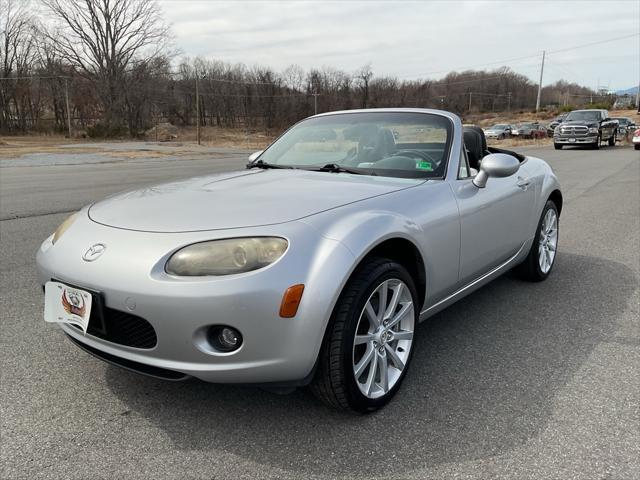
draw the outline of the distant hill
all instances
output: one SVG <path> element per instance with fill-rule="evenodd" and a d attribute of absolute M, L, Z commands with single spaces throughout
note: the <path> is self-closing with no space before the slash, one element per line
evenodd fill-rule
<path fill-rule="evenodd" d="M 636 95 L 638 90 L 638 86 L 637 86 L 624 90 L 619 90 L 614 93 L 617 95 Z"/>

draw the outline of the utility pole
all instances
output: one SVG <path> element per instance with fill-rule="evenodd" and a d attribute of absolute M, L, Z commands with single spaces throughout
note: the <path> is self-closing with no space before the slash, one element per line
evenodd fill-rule
<path fill-rule="evenodd" d="M 508 112 L 512 111 L 511 110 L 511 98 L 512 92 L 508 92 L 507 94 L 508 100 Z"/>
<path fill-rule="evenodd" d="M 200 113 L 199 90 L 199 74 L 196 68 L 195 88 L 196 98 L 196 126 L 197 144 L 199 145 L 201 144 L 200 127 Z"/>
<path fill-rule="evenodd" d="M 469 104 L 468 109 L 469 113 L 471 113 L 472 99 L 472 93 L 470 90 L 469 95 Z"/>
<path fill-rule="evenodd" d="M 317 93 L 313 93 L 312 95 L 314 98 L 314 114 L 317 114 L 318 112 L 317 99 L 319 94 Z"/>
<path fill-rule="evenodd" d="M 67 121 L 68 135 L 70 139 L 72 135 L 71 127 L 71 123 L 70 108 L 69 103 L 68 84 L 68 80 L 69 79 L 65 78 L 65 97 L 66 111 Z"/>
<path fill-rule="evenodd" d="M 540 108 L 541 96 L 541 92 L 542 86 L 543 76 L 545 57 L 546 51 L 543 50 L 542 62 L 541 66 L 539 83 L 538 90 L 536 105 L 536 112 L 538 112 Z"/>

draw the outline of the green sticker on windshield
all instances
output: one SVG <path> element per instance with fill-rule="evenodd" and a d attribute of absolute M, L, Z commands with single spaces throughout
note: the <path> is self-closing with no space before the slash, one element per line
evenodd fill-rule
<path fill-rule="evenodd" d="M 427 161 L 417 161 L 416 164 L 416 169 L 428 171 L 433 171 L 433 166 L 431 162 Z"/>

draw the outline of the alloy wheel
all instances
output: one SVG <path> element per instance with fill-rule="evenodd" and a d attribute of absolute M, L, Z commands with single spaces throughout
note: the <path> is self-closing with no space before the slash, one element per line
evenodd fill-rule
<path fill-rule="evenodd" d="M 538 258 L 540 270 L 545 274 L 549 272 L 553 264 L 555 258 L 558 240 L 558 219 L 555 210 L 549 209 L 544 216 L 540 231 L 539 240 Z"/>
<path fill-rule="evenodd" d="M 409 358 L 412 346 L 415 323 L 414 306 L 410 290 L 406 284 L 398 279 L 388 279 L 381 283 L 371 294 L 361 312 L 354 339 L 352 363 L 355 380 L 362 394 L 369 398 L 378 398 L 386 394 L 399 380 Z"/>

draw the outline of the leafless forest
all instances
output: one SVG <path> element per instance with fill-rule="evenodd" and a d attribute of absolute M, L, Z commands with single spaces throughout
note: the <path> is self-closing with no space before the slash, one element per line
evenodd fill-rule
<path fill-rule="evenodd" d="M 343 109 L 379 107 L 430 107 L 446 109 L 457 113 L 531 110 L 535 106 L 537 91 L 536 83 L 504 66 L 490 71 L 467 71 L 449 74 L 438 80 L 401 80 L 388 76 L 377 76 L 365 58 L 360 66 L 349 72 L 326 67 L 306 71 L 294 64 L 279 73 L 268 67 L 226 63 L 208 58 L 188 58 L 173 49 L 170 31 L 155 0 L 41 0 L 36 4 L 28 0 L 0 0 L 0 133 L 83 131 L 92 136 L 138 136 L 157 122 L 169 122 L 177 126 L 201 125 L 261 128 L 276 131 L 315 112 Z M 586 87 L 563 81 L 542 89 L 542 105 L 572 105 L 605 100 Z"/>

